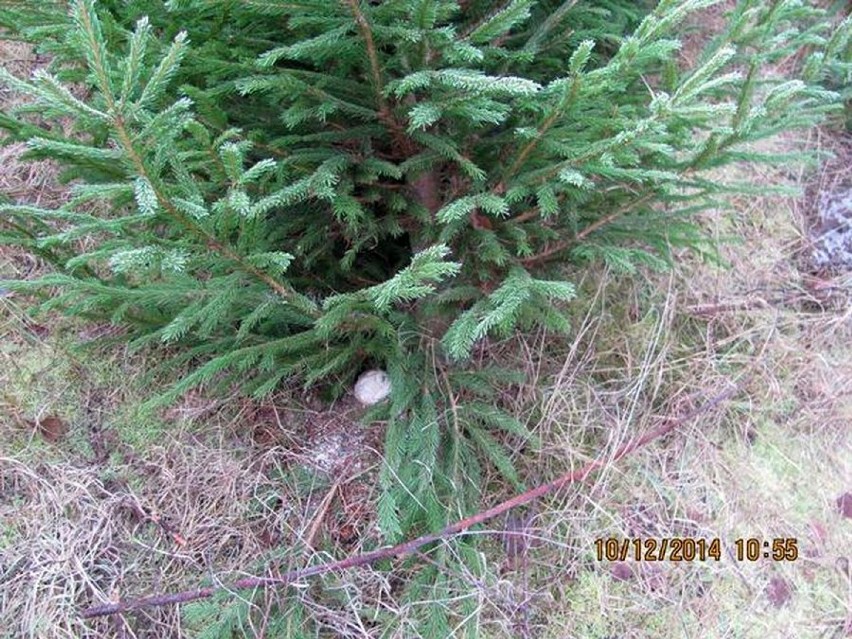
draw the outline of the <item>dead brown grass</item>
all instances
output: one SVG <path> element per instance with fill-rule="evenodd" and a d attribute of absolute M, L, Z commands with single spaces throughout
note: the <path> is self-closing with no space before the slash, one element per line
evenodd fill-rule
<path fill-rule="evenodd" d="M 342 543 L 352 552 L 375 533 L 363 529 L 363 522 L 343 520 L 346 513 L 364 519 L 351 509 L 370 496 L 358 490 L 372 469 L 364 466 L 356 473 L 338 473 L 335 482 L 329 474 L 313 473 L 292 447 L 268 446 L 262 450 L 251 447 L 251 438 L 234 439 L 238 422 L 223 422 L 212 434 L 209 421 L 203 438 L 179 428 L 138 453 L 108 430 L 89 435 L 105 441 L 106 455 L 98 455 L 97 445 L 87 457 L 68 453 L 68 440 L 44 449 L 45 444 L 9 424 L 0 425 L 0 439 L 6 447 L 19 449 L 12 456 L 0 456 L 0 532 L 0 611 L 14 635 L 48 637 L 115 636 L 117 622 L 124 637 L 181 637 L 181 621 L 175 609 L 151 610 L 116 621 L 83 622 L 78 612 L 88 604 L 153 592 L 190 588 L 203 582 L 224 585 L 236 577 L 265 573 L 276 565 L 284 572 L 293 562 L 306 563 L 317 549 Z M 80 436 L 85 424 L 73 419 L 68 439 Z M 348 540 L 340 539 L 338 533 L 347 524 L 352 531 Z M 321 599 L 305 599 L 316 610 L 324 609 Z"/>
<path fill-rule="evenodd" d="M 572 489 L 537 512 L 529 533 L 540 541 L 527 563 L 533 576 L 526 595 L 537 603 L 527 636 L 570 637 L 677 637 L 842 636 L 852 625 L 852 602 L 847 571 L 848 524 L 835 505 L 852 478 L 852 350 L 852 288 L 848 274 L 817 275 L 799 257 L 807 245 L 807 198 L 735 197 L 733 210 L 707 213 L 706 224 L 721 240 L 736 235 L 743 243 L 721 245 L 729 268 L 720 269 L 683 257 L 675 276 L 623 283 L 604 272 L 586 292 L 588 305 L 554 375 L 541 374 L 541 359 L 533 367 L 539 380 L 541 415 L 537 428 L 545 446 L 535 468 L 548 477 L 567 465 L 581 465 L 597 450 L 593 442 L 605 441 L 607 450 L 691 406 L 683 403 L 696 391 L 710 394 L 739 372 L 756 366 L 746 392 L 726 407 L 685 428 L 679 435 L 598 476 L 592 486 Z M 599 562 L 595 556 L 595 540 L 614 537 L 720 539 L 727 550 L 720 562 Z M 802 554 L 795 563 L 737 561 L 734 540 L 747 537 L 797 539 Z M 752 165 L 728 169 L 720 178 L 772 185 L 805 186 L 832 173 Z M 826 131 L 776 139 L 769 144 L 781 153 L 825 144 Z M 494 636 L 514 636 L 509 625 Z M 554 585 L 554 567 L 559 566 L 559 585 Z M 541 358 L 552 365 L 555 351 Z"/>
<path fill-rule="evenodd" d="M 66 199 L 67 188 L 56 181 L 59 170 L 58 164 L 49 160 L 43 160 L 36 162 L 22 162 L 19 158 L 27 149 L 21 142 L 9 145 L 0 146 L 0 192 L 15 201 L 23 201 L 48 208 L 63 203 Z M 38 68 L 44 66 L 45 61 L 33 53 L 30 46 L 19 42 L 0 39 L 0 63 L 5 69 L 19 77 L 27 77 Z M 4 110 L 12 110 L 26 103 L 26 97 L 4 88 L 0 90 L 0 104 Z"/>

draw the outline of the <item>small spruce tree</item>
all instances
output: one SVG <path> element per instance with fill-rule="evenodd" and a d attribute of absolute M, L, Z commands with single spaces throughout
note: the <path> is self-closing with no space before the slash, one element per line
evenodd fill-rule
<path fill-rule="evenodd" d="M 514 375 L 495 367 L 475 370 L 465 362 L 484 339 L 539 325 L 567 332 L 566 304 L 577 294 L 564 266 L 600 260 L 621 271 L 667 267 L 676 247 L 708 250 L 693 215 L 739 187 L 706 177 L 707 170 L 736 161 L 787 161 L 751 150 L 748 144 L 787 129 L 810 126 L 839 105 L 838 96 L 820 86 L 826 74 L 849 73 L 849 20 L 833 30 L 823 10 L 797 0 L 740 0 L 692 69 L 678 64 L 679 32 L 688 14 L 717 3 L 713 0 L 582 0 L 429 0 L 341 1 L 75 0 L 69 3 L 8 4 L 0 8 L 0 26 L 50 55 L 51 66 L 26 80 L 0 70 L 4 84 L 33 96 L 32 104 L 0 118 L 9 140 L 26 140 L 30 158 L 58 160 L 71 187 L 70 201 L 54 211 L 21 201 L 0 206 L 0 242 L 25 247 L 54 267 L 38 280 L 3 282 L 3 286 L 38 297 L 37 311 L 59 309 L 71 315 L 121 325 L 133 347 L 171 344 L 174 363 L 189 367 L 164 402 L 197 385 L 232 387 L 263 397 L 289 378 L 342 391 L 365 366 L 387 368 L 394 386 L 390 401 L 369 412 L 388 420 L 377 521 L 388 542 L 470 512 L 480 501 L 482 460 L 494 465 L 519 489 L 523 484 L 500 441 L 503 435 L 533 440 L 523 424 L 496 407 L 494 388 Z M 411 598 L 434 599 L 451 588 L 450 577 L 431 567 L 412 583 Z M 778 77 L 766 69 L 797 53 L 803 61 L 801 78 Z M 447 610 L 435 606 L 426 615 L 433 636 L 447 636 Z M 479 556 L 459 541 L 460 555 L 475 572 Z"/>

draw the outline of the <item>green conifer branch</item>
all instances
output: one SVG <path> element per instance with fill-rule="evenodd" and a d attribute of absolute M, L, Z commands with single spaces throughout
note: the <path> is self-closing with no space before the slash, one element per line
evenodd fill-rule
<path fill-rule="evenodd" d="M 93 17 L 93 6 L 90 0 L 78 0 L 76 14 L 87 35 L 89 47 L 92 53 L 90 61 L 112 118 L 112 123 L 120 145 L 130 160 L 138 176 L 150 184 L 158 203 L 180 225 L 203 240 L 206 246 L 220 253 L 231 261 L 239 265 L 241 269 L 266 284 L 284 299 L 290 302 L 312 317 L 319 317 L 319 309 L 291 289 L 245 261 L 242 257 L 191 220 L 176 208 L 157 185 L 157 181 L 151 176 L 141 157 L 137 152 L 126 127 L 124 118 L 117 108 L 111 85 L 104 55 L 105 49 L 99 27 Z M 161 74 L 165 72 L 165 59 L 157 71 Z M 177 58 L 178 54 L 173 49 L 168 55 Z"/>
<path fill-rule="evenodd" d="M 245 261 L 242 257 L 190 219 L 176 208 L 157 186 L 157 182 L 150 175 L 142 159 L 136 151 L 121 115 L 116 115 L 113 119 L 113 123 L 119 142 L 131 161 L 137 174 L 151 185 L 159 205 L 176 221 L 184 228 L 202 239 L 208 247 L 218 252 L 231 261 L 239 265 L 241 269 L 267 285 L 284 299 L 290 302 L 312 317 L 319 317 L 320 313 L 317 308 L 291 289 Z"/>

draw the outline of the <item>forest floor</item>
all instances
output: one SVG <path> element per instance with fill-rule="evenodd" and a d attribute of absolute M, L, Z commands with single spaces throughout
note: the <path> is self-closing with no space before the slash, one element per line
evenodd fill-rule
<path fill-rule="evenodd" d="M 601 269 L 576 273 L 580 298 L 570 311 L 576 328 L 569 339 L 538 333 L 491 345 L 495 357 L 522 362 L 529 375 L 513 401 L 518 415 L 541 439 L 539 450 L 518 452 L 515 460 L 529 486 L 552 479 L 693 408 L 738 382 L 742 386 L 733 398 L 581 483 L 482 530 L 488 570 L 458 596 L 473 600 L 482 637 L 620 637 L 852 637 L 852 272 L 814 268 L 811 257 L 815 201 L 828 185 L 852 184 L 852 138 L 846 133 L 818 128 L 773 140 L 773 149 L 826 151 L 819 165 L 739 166 L 718 177 L 767 187 L 792 186 L 800 196 L 748 195 L 732 198 L 730 208 L 702 214 L 720 246 L 721 266 L 685 253 L 673 273 L 627 276 Z M 241 576 L 288 569 L 280 550 L 298 540 L 302 564 L 359 552 L 374 537 L 375 469 L 380 462 L 381 424 L 359 426 L 356 406 L 347 400 L 329 407 L 303 394 L 282 392 L 264 403 L 192 393 L 164 411 L 143 411 L 143 405 L 169 382 L 146 374 L 157 353 L 132 353 L 94 340 L 112 330 L 52 315 L 31 319 L 25 298 L 0 291 L 0 637 L 194 637 L 222 611 L 215 607 L 156 608 L 110 619 L 82 620 L 79 611 L 91 603 L 231 582 Z M 418 602 L 400 602 L 388 573 L 361 567 L 332 580 L 333 598 L 306 587 L 298 589 L 302 612 L 337 637 L 380 637 L 375 619 L 396 616 L 399 637 L 414 637 Z M 66 196 L 51 163 L 20 163 L 20 146 L 1 148 L 0 189 L 12 198 L 57 205 Z M 658 540 L 677 538 L 720 543 L 720 557 L 694 561 L 606 560 L 597 551 L 609 539 Z M 45 266 L 21 251 L 0 247 L 0 278 L 37 276 Z M 0 65 L 24 74 L 39 63 L 27 49 L 6 43 L 0 50 Z M 798 552 L 779 561 L 762 556 L 775 539 Z M 757 558 L 737 557 L 750 548 L 747 539 L 758 539 Z M 497 482 L 493 503 L 512 494 Z M 245 628 L 246 636 L 263 636 L 263 627 Z M 0 93 L 5 109 L 18 98 Z M 260 606 L 277 603 L 274 592 Z M 604 451 L 585 445 L 604 441 Z"/>

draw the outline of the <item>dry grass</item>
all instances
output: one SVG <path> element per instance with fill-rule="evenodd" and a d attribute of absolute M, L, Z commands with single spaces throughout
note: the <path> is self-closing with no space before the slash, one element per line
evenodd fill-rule
<path fill-rule="evenodd" d="M 54 162 L 47 160 L 35 162 L 23 162 L 19 159 L 26 147 L 22 143 L 0 146 L 0 164 L 3 168 L 0 172 L 0 192 L 15 201 L 27 201 L 39 206 L 50 207 L 65 202 L 66 187 L 57 183 L 58 165 Z M 26 77 L 38 68 L 44 65 L 44 61 L 38 58 L 28 45 L 17 42 L 0 40 L 0 64 L 8 71 L 20 77 Z M 6 88 L 0 88 L 0 103 L 4 110 L 10 110 L 25 104 L 26 98 Z"/>
<path fill-rule="evenodd" d="M 68 350 L 57 332 L 18 343 L 18 350 L 4 352 L 0 368 L 6 393 L 0 408 L 0 576 L 0 608 L 9 637 L 178 637 L 184 632 L 177 609 L 160 609 L 128 616 L 127 620 L 83 622 L 79 613 L 86 604 L 155 592 L 192 588 L 202 584 L 226 584 L 235 578 L 309 562 L 320 551 L 337 547 L 336 552 L 355 552 L 376 533 L 368 529 L 374 462 L 367 449 L 347 458 L 344 451 L 332 451 L 334 425 L 324 420 L 325 412 L 263 409 L 236 411 L 231 407 L 208 408 L 195 422 L 173 419 L 165 425 L 130 410 L 148 396 L 136 374 L 120 370 L 121 359 L 107 359 L 103 353 L 89 361 Z M 46 437 L 36 426 L 48 414 L 66 425 L 57 437 Z M 335 611 L 306 592 L 305 601 L 319 614 Z M 326 457 L 320 461 L 309 447 L 324 443 Z M 262 448 L 255 439 L 273 432 L 280 442 L 264 440 Z M 121 388 L 111 393 L 104 381 L 121 381 Z M 65 368 L 58 360 L 70 354 L 76 361 Z M 381 589 L 382 579 L 360 577 Z M 266 615 L 254 602 L 256 620 Z M 267 605 L 278 595 L 270 592 Z M 97 366 L 97 376 L 86 373 Z"/>
<path fill-rule="evenodd" d="M 847 274 L 814 274 L 802 254 L 807 247 L 809 201 L 745 196 L 734 201 L 733 211 L 707 214 L 707 227 L 742 238 L 742 244 L 722 246 L 729 269 L 717 269 L 685 258 L 674 276 L 630 283 L 603 273 L 587 291 L 588 307 L 558 368 L 551 354 L 543 358 L 555 375 L 539 374 L 535 384 L 541 391 L 539 433 L 546 444 L 534 467 L 547 478 L 588 461 L 602 441 L 610 451 L 629 438 L 693 407 L 695 396 L 712 396 L 749 368 L 755 374 L 735 401 L 687 426 L 669 440 L 599 474 L 588 486 L 574 488 L 538 510 L 528 531 L 540 541 L 527 560 L 528 597 L 534 602 L 525 628 L 506 624 L 493 636 L 556 637 L 841 637 L 852 631 L 852 575 L 849 571 L 849 521 L 840 514 L 836 500 L 852 488 L 852 347 L 852 282 Z M 719 538 L 725 550 L 720 562 L 600 562 L 595 555 L 596 538 Z M 801 555 L 795 562 L 741 561 L 734 556 L 736 538 L 796 538 Z M 806 187 L 812 181 L 826 181 L 826 168 L 817 174 L 743 165 L 724 177 L 760 183 Z M 773 142 L 785 151 L 827 141 L 823 132 Z"/>

